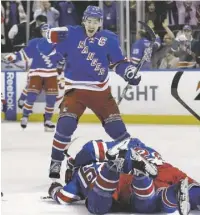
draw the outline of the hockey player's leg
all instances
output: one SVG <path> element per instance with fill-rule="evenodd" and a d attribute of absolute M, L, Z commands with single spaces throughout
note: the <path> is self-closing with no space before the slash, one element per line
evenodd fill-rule
<path fill-rule="evenodd" d="M 159 192 L 158 196 L 160 196 L 161 202 L 161 211 L 167 213 L 172 213 L 178 210 L 180 215 L 188 215 L 190 210 L 189 197 L 188 183 L 188 179 L 187 178 L 177 183 L 179 184 L 175 184 L 163 189 Z"/>
<path fill-rule="evenodd" d="M 90 212 L 96 214 L 104 214 L 110 212 L 112 205 L 113 201 L 112 196 L 118 185 L 119 179 L 119 174 L 121 173 L 117 172 L 121 169 L 121 165 L 115 164 L 111 162 L 112 163 L 106 163 L 101 170 L 95 182 L 94 183 L 94 187 L 89 191 L 88 196 L 86 203 L 86 206 L 89 211 Z"/>
<path fill-rule="evenodd" d="M 157 198 L 155 194 L 155 187 L 153 181 L 153 179 L 141 174 L 138 176 L 135 175 L 132 182 L 132 186 L 133 190 L 130 200 L 130 204 L 131 210 L 132 212 L 145 213 L 153 213 L 158 212 L 157 210 L 157 206 L 156 204 Z"/>
<path fill-rule="evenodd" d="M 22 128 L 26 128 L 27 127 L 28 119 L 29 115 L 32 113 L 32 109 L 38 95 L 41 90 L 42 86 L 42 81 L 40 77 L 38 76 L 34 76 L 30 77 L 30 82 L 28 88 L 27 96 L 26 101 L 24 104 L 23 111 L 23 116 L 21 120 L 21 126 Z"/>
<path fill-rule="evenodd" d="M 18 106 L 21 110 L 23 108 L 25 101 L 27 97 L 27 85 L 23 90 L 18 100 Z"/>
<path fill-rule="evenodd" d="M 94 98 L 95 96 L 94 102 L 90 104 L 90 107 L 98 117 L 101 121 L 104 128 L 107 134 L 114 140 L 118 143 L 117 146 L 112 148 L 108 151 L 110 156 L 114 156 L 119 153 L 119 150 L 127 148 L 127 145 L 129 141 L 130 135 L 127 131 L 124 122 L 123 122 L 117 105 L 111 93 L 110 88 L 106 90 L 101 92 L 98 92 L 94 93 Z"/>
<path fill-rule="evenodd" d="M 52 152 L 51 156 L 52 160 L 51 161 L 49 177 L 52 178 L 57 179 L 55 178 L 60 178 L 60 172 L 61 164 L 64 159 L 64 150 L 66 150 L 71 141 L 71 137 L 77 127 L 79 117 L 82 115 L 86 107 L 84 106 L 76 100 L 77 96 L 75 90 L 71 90 L 73 91 L 68 92 L 65 97 L 61 105 L 60 110 L 60 116 L 57 123 L 56 130 L 53 141 Z"/>
<path fill-rule="evenodd" d="M 54 131 L 55 127 L 55 126 L 51 121 L 52 116 L 54 111 L 54 107 L 56 102 L 56 97 L 58 94 L 57 77 L 58 76 L 54 76 L 52 77 L 44 78 L 44 84 L 46 95 L 46 104 L 44 118 L 44 123 L 45 131 Z"/>

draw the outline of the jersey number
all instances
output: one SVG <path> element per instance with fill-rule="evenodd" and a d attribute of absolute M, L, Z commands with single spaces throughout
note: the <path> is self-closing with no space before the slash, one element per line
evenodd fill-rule
<path fill-rule="evenodd" d="M 87 188 L 94 180 L 97 176 L 97 175 L 96 171 L 94 167 L 91 166 L 93 165 L 87 165 L 85 166 L 80 168 L 80 175 L 79 175 L 82 182 L 85 188 Z"/>

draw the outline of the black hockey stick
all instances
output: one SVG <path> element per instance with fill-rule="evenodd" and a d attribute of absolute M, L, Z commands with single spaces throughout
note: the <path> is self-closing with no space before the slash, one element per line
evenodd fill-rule
<path fill-rule="evenodd" d="M 150 46 L 148 47 L 144 50 L 144 54 L 137 67 L 135 72 L 132 77 L 129 77 L 130 79 L 136 76 L 137 74 L 138 73 L 145 62 L 149 60 L 147 59 L 151 59 L 152 50 L 156 39 L 156 36 L 153 30 L 153 29 L 150 28 L 145 22 L 139 21 L 138 21 L 149 35 L 150 35 L 151 41 Z M 126 93 L 130 86 L 129 82 L 124 89 L 117 103 L 119 106 Z"/>
<path fill-rule="evenodd" d="M 185 71 L 181 70 L 177 72 L 174 77 L 171 85 L 171 95 L 185 108 L 195 117 L 200 121 L 200 116 L 189 107 L 180 97 L 178 93 L 178 90 L 177 90 L 180 79 L 184 72 Z"/>

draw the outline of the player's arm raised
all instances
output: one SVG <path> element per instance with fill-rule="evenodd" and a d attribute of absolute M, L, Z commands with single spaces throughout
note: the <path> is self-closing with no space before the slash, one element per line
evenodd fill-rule
<path fill-rule="evenodd" d="M 59 52 L 64 55 L 65 54 L 64 49 L 67 46 L 65 45 L 64 44 L 66 39 L 67 39 L 69 31 L 68 27 L 55 27 L 57 28 L 52 28 L 48 30 L 46 34 L 46 38 L 42 38 L 38 43 L 37 47 L 40 52 L 45 55 L 52 55 L 56 53 L 57 52 Z"/>

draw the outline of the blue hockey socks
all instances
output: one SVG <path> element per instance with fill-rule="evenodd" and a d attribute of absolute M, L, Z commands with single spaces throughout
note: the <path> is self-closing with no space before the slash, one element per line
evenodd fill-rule
<path fill-rule="evenodd" d="M 54 110 L 54 108 L 56 101 L 56 95 L 48 95 L 47 93 L 46 97 L 46 101 L 45 114 L 45 120 L 51 120 Z"/>
<path fill-rule="evenodd" d="M 28 92 L 27 95 L 26 102 L 24 103 L 23 112 L 23 117 L 28 117 L 32 112 L 32 110 L 34 103 L 36 100 L 38 94 L 34 92 Z"/>
<path fill-rule="evenodd" d="M 73 117 L 67 116 L 62 116 L 64 117 L 60 117 L 57 123 L 56 130 L 54 137 L 52 149 L 52 154 L 51 156 L 53 160 L 59 161 L 63 161 L 64 159 L 64 155 L 63 153 L 67 146 L 71 141 L 71 137 L 77 127 L 77 119 Z"/>
<path fill-rule="evenodd" d="M 108 117 L 108 118 L 104 120 L 104 124 L 103 125 L 106 132 L 113 140 L 117 141 L 121 141 L 126 139 L 130 137 L 130 135 L 127 131 L 125 125 L 121 119 L 121 116 L 118 114 L 114 114 Z"/>

